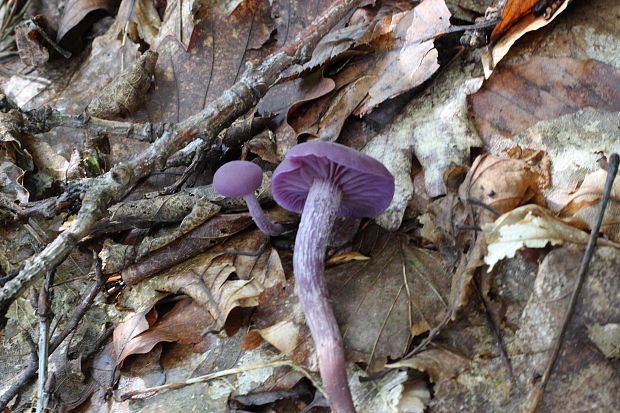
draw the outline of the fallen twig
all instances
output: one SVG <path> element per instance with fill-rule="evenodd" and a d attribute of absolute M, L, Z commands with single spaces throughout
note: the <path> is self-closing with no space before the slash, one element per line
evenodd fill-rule
<path fill-rule="evenodd" d="M 568 305 L 562 321 L 560 332 L 556 338 L 545 370 L 537 386 L 533 389 L 529 399 L 529 407 L 524 410 L 530 413 L 534 413 L 536 410 L 545 390 L 561 348 L 568 324 L 574 312 L 578 296 L 588 270 L 589 264 L 595 250 L 600 229 L 605 214 L 605 210 L 610 197 L 612 188 L 618 169 L 620 158 L 618 154 L 615 153 L 610 156 L 607 171 L 608 172 L 603 193 L 599 205 L 599 210 L 595 224 L 592 230 L 580 264 L 575 285 L 570 297 Z"/>
<path fill-rule="evenodd" d="M 51 304 L 53 293 L 52 289 L 54 280 L 55 269 L 46 274 L 44 285 L 40 290 L 37 308 L 37 314 L 39 318 L 38 358 L 38 378 L 37 398 L 36 413 L 42 413 L 47 407 L 49 395 L 46 390 L 46 384 L 48 377 L 49 337 L 51 321 L 53 314 L 51 310 Z"/>
<path fill-rule="evenodd" d="M 118 164 L 105 174 L 92 180 L 91 184 L 84 194 L 80 211 L 71 225 L 51 242 L 43 251 L 26 260 L 19 273 L 0 289 L 0 326 L 5 323 L 5 315 L 11 303 L 36 280 L 61 263 L 82 238 L 86 236 L 94 225 L 112 203 L 118 202 L 133 185 L 157 169 L 163 168 L 168 157 L 184 147 L 196 138 L 203 139 L 204 147 L 209 148 L 211 142 L 222 130 L 255 105 L 278 80 L 283 70 L 294 64 L 303 63 L 310 58 L 313 50 L 322 37 L 351 10 L 359 2 L 355 0 L 338 0 L 333 3 L 292 41 L 276 51 L 199 113 L 175 125 L 166 125 L 162 134 L 150 147 L 129 161 Z"/>
<path fill-rule="evenodd" d="M 49 348 L 49 354 L 52 354 L 66 338 L 77 326 L 82 318 L 91 307 L 95 299 L 105 282 L 106 278 L 102 273 L 100 260 L 96 259 L 95 266 L 95 280 L 91 285 L 87 294 L 75 310 L 71 318 L 65 325 L 62 331 L 50 341 Z M 24 336 L 33 349 L 31 353 L 31 360 L 29 364 L 8 390 L 0 397 L 0 411 L 4 411 L 9 402 L 17 395 L 21 394 L 25 387 L 32 383 L 37 376 L 38 364 L 38 355 L 36 350 L 36 346 L 27 332 L 23 332 Z"/>
<path fill-rule="evenodd" d="M 220 371 L 193 378 L 182 382 L 177 382 L 131 391 L 123 394 L 119 397 L 123 401 L 135 398 L 140 395 L 151 393 L 148 397 L 154 395 L 160 391 L 165 390 L 178 389 L 193 384 L 206 382 L 218 378 L 230 375 L 242 373 L 253 370 L 267 368 L 274 368 L 284 366 L 290 367 L 295 370 L 300 372 L 311 381 L 314 386 L 326 397 L 324 391 L 318 382 L 303 368 L 290 361 L 284 360 L 234 368 Z"/>

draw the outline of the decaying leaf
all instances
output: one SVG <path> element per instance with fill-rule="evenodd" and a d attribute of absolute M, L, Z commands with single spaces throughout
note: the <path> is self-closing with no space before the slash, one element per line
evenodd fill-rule
<path fill-rule="evenodd" d="M 583 182 L 577 190 L 568 196 L 564 204 L 560 210 L 559 215 L 567 222 L 576 227 L 590 230 L 595 226 L 600 210 L 599 204 L 603 194 L 605 182 L 607 177 L 607 171 L 601 169 L 586 176 Z M 611 241 L 620 242 L 620 181 L 616 179 L 612 187 L 609 201 L 607 205 L 601 226 L 600 232 L 606 235 Z"/>
<path fill-rule="evenodd" d="M 458 376 L 461 371 L 468 367 L 469 362 L 466 357 L 448 348 L 431 348 L 420 353 L 410 358 L 386 365 L 389 368 L 410 368 L 425 372 L 429 375 L 431 382 L 436 383 L 442 382 Z"/>
<path fill-rule="evenodd" d="M 402 40 L 402 46 L 386 52 L 379 57 L 372 72 L 367 74 L 376 77 L 376 81 L 368 91 L 368 95 L 356 110 L 355 114 L 366 114 L 383 101 L 399 95 L 421 84 L 432 76 L 439 67 L 437 60 L 438 53 L 433 44 L 433 40 L 424 40 L 429 37 L 450 27 L 450 14 L 443 0 L 425 0 L 402 17 L 394 29 L 395 38 Z"/>
<path fill-rule="evenodd" d="M 526 160 L 494 156 L 486 154 L 478 157 L 474 162 L 469 172 L 459 190 L 459 196 L 463 204 L 467 205 L 470 200 L 479 201 L 493 208 L 501 213 L 505 213 L 529 201 L 544 205 L 544 199 L 541 192 L 542 188 L 550 186 L 545 180 L 545 176 L 532 169 Z M 494 221 L 496 217 L 488 210 L 482 209 L 475 215 L 479 218 L 475 222 L 484 223 Z M 477 211 L 480 207 L 474 207 Z"/>
<path fill-rule="evenodd" d="M 584 246 L 588 242 L 589 234 L 565 223 L 560 219 L 556 217 L 548 210 L 537 205 L 525 205 L 501 216 L 493 223 L 486 224 L 482 226 L 486 239 L 488 252 L 484 259 L 490 271 L 499 260 L 512 257 L 520 249 L 525 247 L 536 248 L 544 248 L 548 244 L 552 245 L 575 244 Z M 620 248 L 619 244 L 600 239 L 598 244 Z"/>
<path fill-rule="evenodd" d="M 359 413 L 374 413 L 378 412 L 393 413 L 422 413 L 430 399 L 430 393 L 426 386 L 418 382 L 414 384 L 408 382 L 408 378 L 406 372 L 400 371 L 392 371 L 379 379 L 368 382 L 360 382 L 359 378 L 364 377 L 364 371 L 357 367 L 349 369 L 349 381 L 352 395 L 356 408 Z M 412 384 L 410 387 L 406 384 Z"/>
<path fill-rule="evenodd" d="M 61 42 L 64 36 L 84 19 L 89 13 L 101 10 L 112 11 L 112 2 L 109 0 L 69 0 L 65 3 L 60 23 L 58 28 L 57 41 Z M 125 3 L 129 3 L 126 0 Z"/>
<path fill-rule="evenodd" d="M 490 51 L 482 56 L 482 61 L 486 79 L 489 78 L 495 66 L 508 52 L 514 43 L 525 34 L 531 31 L 537 30 L 547 25 L 563 12 L 567 7 L 571 0 L 564 0 L 561 6 L 556 9 L 553 15 L 548 17 L 544 15 L 536 16 L 530 13 L 520 18 L 519 14 L 522 14 L 520 6 L 528 3 L 518 0 L 514 0 L 509 2 L 516 6 L 512 9 L 505 9 L 509 13 L 514 13 L 516 18 L 517 22 L 506 20 L 508 26 L 504 26 L 501 22 L 494 30 L 491 38 L 496 39 L 504 28 L 510 27 L 502 37 L 495 43 Z"/>
<path fill-rule="evenodd" d="M 600 169 L 598 161 L 603 155 L 615 152 L 620 152 L 620 143 L 617 125 L 617 113 L 601 111 L 589 107 L 570 114 L 562 116 L 552 120 L 540 121 L 528 129 L 508 139 L 500 139 L 491 150 L 493 154 L 501 156 L 506 150 L 517 146 L 546 151 L 551 161 L 551 178 L 552 186 L 544 190 L 546 203 L 551 211 L 558 212 L 565 202 L 568 195 L 575 190 L 588 173 L 594 172 Z"/>
<path fill-rule="evenodd" d="M 161 293 L 178 294 L 182 293 L 191 297 L 211 315 L 217 330 L 222 328 L 230 311 L 236 307 L 249 307 L 258 305 L 258 296 L 263 290 L 284 282 L 284 275 L 277 252 L 272 248 L 264 246 L 267 241 L 265 234 L 256 231 L 234 238 L 218 247 L 179 264 L 152 278 L 144 281 L 125 294 L 121 301 L 123 306 L 139 309 L 152 305 L 154 301 L 160 298 Z M 255 255 L 240 255 L 245 253 Z M 234 273 L 234 278 L 230 279 Z"/>
<path fill-rule="evenodd" d="M 151 85 L 156 63 L 159 55 L 156 52 L 146 51 L 129 69 L 123 72 L 114 80 L 102 89 L 99 93 L 87 106 L 85 110 L 86 114 L 93 117 L 106 118 L 117 116 L 126 116 L 142 105 L 146 99 L 148 91 Z"/>
<path fill-rule="evenodd" d="M 494 293 L 504 296 L 520 297 L 525 294 L 523 306 L 514 306 L 518 313 L 502 323 L 501 334 L 513 375 L 508 374 L 507 362 L 500 355 L 497 341 L 486 322 L 487 318 L 477 310 L 470 306 L 456 327 L 442 331 L 440 338 L 464 354 L 470 360 L 456 377 L 435 383 L 431 407 L 432 411 L 446 413 L 459 410 L 489 413 L 501 411 L 519 411 L 530 406 L 528 398 L 538 382 L 532 378 L 540 376 L 544 370 L 563 317 L 575 281 L 581 255 L 577 250 L 561 247 L 551 251 L 545 258 L 534 276 L 517 275 L 518 280 L 495 280 Z M 614 362 L 609 360 L 593 345 L 585 327 L 618 322 L 619 313 L 615 307 L 611 310 L 608 306 L 619 298 L 617 270 L 619 250 L 615 248 L 599 247 L 592 260 L 590 270 L 583 286 L 577 307 L 564 339 L 558 362 L 536 411 L 574 411 L 585 410 L 594 404 L 605 412 L 618 404 L 617 388 L 620 384 Z M 445 371 L 449 378 L 452 365 L 447 365 Z"/>
<path fill-rule="evenodd" d="M 187 298 L 180 301 L 168 312 L 158 319 L 152 320 L 146 330 L 145 319 L 138 314 L 116 327 L 114 336 L 116 351 L 122 350 L 117 357 L 117 363 L 122 364 L 125 358 L 134 354 L 143 354 L 151 351 L 156 344 L 163 341 L 168 342 L 177 342 L 181 344 L 195 344 L 200 342 L 206 334 L 214 330 L 216 326 L 213 319 L 205 308 L 191 299 Z M 135 321 L 135 325 L 129 337 L 120 333 L 129 329 L 128 325 L 133 325 Z M 134 320 L 135 316 L 139 320 Z"/>
<path fill-rule="evenodd" d="M 598 324 L 588 325 L 588 335 L 589 337 L 603 353 L 608 358 L 616 358 L 620 357 L 620 324 L 616 323 L 609 323 L 602 325 Z"/>
<path fill-rule="evenodd" d="M 335 314 L 338 319 L 349 359 L 366 362 L 371 370 L 381 368 L 389 357 L 396 358 L 402 356 L 407 350 L 411 337 L 425 332 L 439 323 L 447 308 L 450 277 L 439 255 L 431 251 L 413 247 L 407 240 L 387 233 L 375 227 L 367 231 L 358 249 L 362 253 L 373 258 L 366 261 L 353 261 L 327 269 L 325 274 Z M 300 363 L 314 367 L 313 344 L 292 288 L 288 286 L 285 290 L 272 291 L 268 300 L 263 300 L 255 315 L 255 322 L 263 338 Z"/>
<path fill-rule="evenodd" d="M 110 29 L 110 33 L 116 37 L 124 38 L 127 34 L 134 43 L 138 43 L 142 40 L 152 46 L 161 26 L 161 20 L 152 0 L 123 0 L 120 5 L 114 23 Z"/>
<path fill-rule="evenodd" d="M 580 60 L 564 57 L 554 57 L 535 56 L 523 63 L 499 65 L 489 79 L 485 81 L 480 90 L 468 97 L 474 124 L 483 142 L 489 148 L 501 138 L 509 138 L 542 120 L 550 120 L 569 113 L 573 113 L 585 107 L 590 107 L 605 111 L 620 111 L 620 69 L 594 60 Z"/>

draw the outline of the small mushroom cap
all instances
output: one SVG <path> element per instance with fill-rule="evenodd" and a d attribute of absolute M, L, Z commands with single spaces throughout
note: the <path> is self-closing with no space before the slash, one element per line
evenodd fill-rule
<path fill-rule="evenodd" d="M 394 178 L 382 163 L 371 157 L 339 144 L 320 141 L 313 141 L 294 146 L 286 155 L 285 159 L 275 170 L 272 179 L 272 190 L 273 196 L 277 203 L 284 208 L 298 213 L 302 212 L 305 204 L 308 192 L 315 179 L 328 179 L 334 182 L 342 191 L 342 199 L 338 214 L 342 216 L 357 217 L 375 216 L 385 210 L 391 201 L 394 193 Z"/>
<path fill-rule="evenodd" d="M 218 169 L 214 175 L 213 180 L 213 186 L 216 192 L 227 197 L 243 197 L 252 193 L 261 185 L 263 172 L 259 166 L 249 161 L 232 161 L 225 164 Z"/>

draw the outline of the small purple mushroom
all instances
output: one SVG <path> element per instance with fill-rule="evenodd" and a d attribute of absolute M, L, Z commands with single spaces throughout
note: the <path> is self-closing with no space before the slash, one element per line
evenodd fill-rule
<path fill-rule="evenodd" d="M 259 166 L 251 162 L 245 161 L 232 161 L 225 164 L 216 171 L 213 180 L 213 188 L 220 194 L 229 197 L 242 197 L 245 201 L 255 223 L 260 230 L 268 235 L 273 236 L 279 235 L 284 231 L 284 227 L 280 224 L 274 223 L 265 215 L 254 193 L 261 184 L 263 172 Z"/>
<path fill-rule="evenodd" d="M 347 380 L 343 341 L 328 296 L 324 275 L 324 261 L 327 244 L 336 216 L 365 217 L 378 215 L 390 204 L 394 193 L 394 178 L 380 162 L 343 145 L 319 141 L 314 141 L 295 146 L 286 154 L 286 158 L 276 169 L 272 178 L 272 192 L 277 203 L 286 209 L 299 213 L 303 212 L 296 239 L 293 260 L 298 297 L 305 314 L 317 351 L 320 373 L 333 411 L 339 413 L 354 413 L 355 409 Z"/>

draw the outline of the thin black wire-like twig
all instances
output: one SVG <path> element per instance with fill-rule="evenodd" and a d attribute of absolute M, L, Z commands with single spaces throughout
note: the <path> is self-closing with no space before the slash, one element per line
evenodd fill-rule
<path fill-rule="evenodd" d="M 555 340 L 546 368 L 537 387 L 533 390 L 530 404 L 527 413 L 534 413 L 542 397 L 561 349 L 563 340 L 566 332 L 568 324 L 574 313 L 578 296 L 588 270 L 590 261 L 595 251 L 598 236 L 603 220 L 605 214 L 605 210 L 611 194 L 612 187 L 618 171 L 618 166 L 620 162 L 620 158 L 618 154 L 614 153 L 609 158 L 606 181 L 601 199 L 599 205 L 599 210 L 595 224 L 592 230 L 579 267 L 576 283 L 570 297 L 568 305 L 562 321 L 560 332 Z"/>

